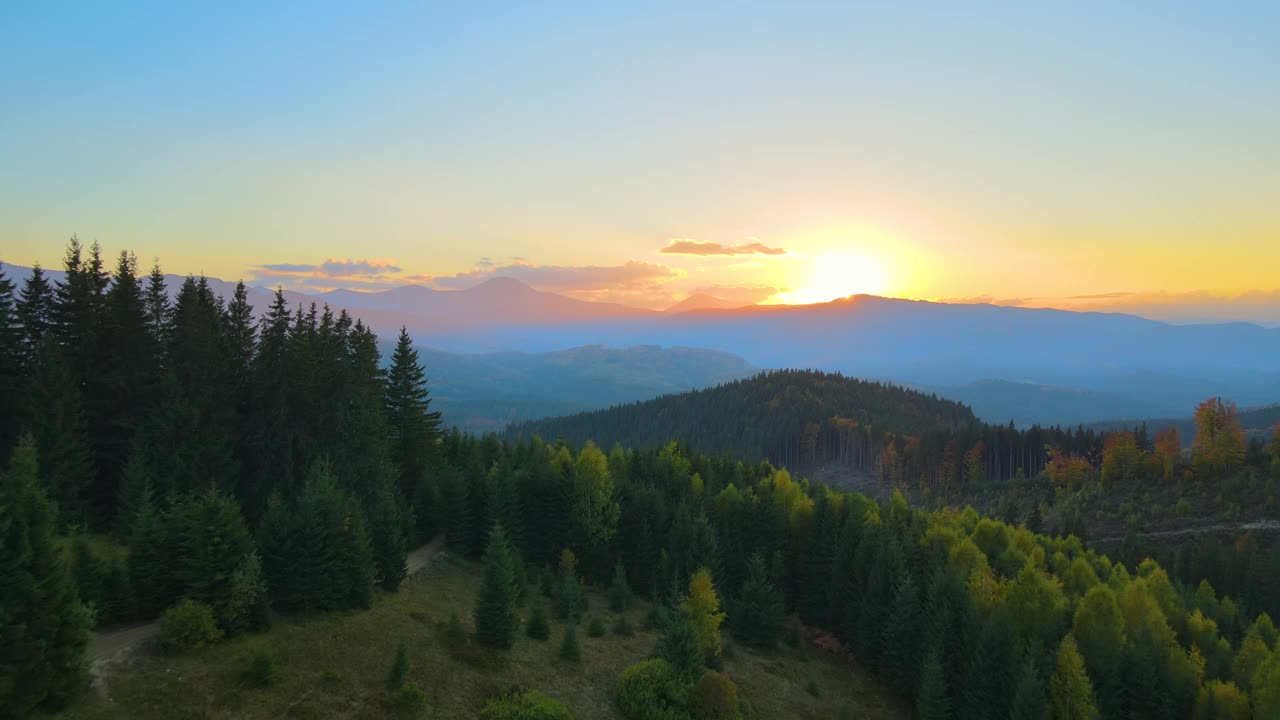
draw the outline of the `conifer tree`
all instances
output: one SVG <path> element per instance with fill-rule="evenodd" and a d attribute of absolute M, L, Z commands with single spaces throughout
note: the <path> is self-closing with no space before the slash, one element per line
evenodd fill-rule
<path fill-rule="evenodd" d="M 505 531 L 501 525 L 495 525 L 490 534 L 490 539 L 483 558 L 484 576 L 474 613 L 474 622 L 477 642 L 500 649 L 509 649 L 514 642 L 520 620 L 517 610 L 517 590 L 512 555 Z"/>
<path fill-rule="evenodd" d="M 1068 634 L 1062 641 L 1057 652 L 1056 669 L 1049 682 L 1049 713 L 1052 720 L 1092 720 L 1098 716 L 1093 701 L 1091 684 L 1085 669 L 1084 661 L 1078 651 L 1075 638 Z"/>
<path fill-rule="evenodd" d="M 184 595 L 207 604 L 213 611 L 220 628 L 225 632 L 244 623 L 237 615 L 240 610 L 235 602 L 233 579 L 247 556 L 253 552 L 253 541 L 238 506 L 232 498 L 213 488 L 181 503 L 173 512 L 172 520 L 175 524 L 173 539 L 178 549 L 178 566 L 175 574 Z"/>
<path fill-rule="evenodd" d="M 402 325 L 386 376 L 385 405 L 391 456 L 400 473 L 401 491 L 405 497 L 416 497 L 421 484 L 427 482 L 439 435 L 440 413 L 431 410 L 424 369 L 406 329 Z"/>
<path fill-rule="evenodd" d="M 129 574 L 136 598 L 138 612 L 142 617 L 151 618 L 169 606 L 180 595 L 180 586 L 173 572 L 179 562 L 177 540 L 170 531 L 168 520 L 153 498 L 147 497 L 133 517 L 129 531 Z"/>
<path fill-rule="evenodd" d="M 757 551 L 750 556 L 747 565 L 747 574 L 729 618 L 735 637 L 748 646 L 767 649 L 774 647 L 782 635 L 783 629 L 784 608 L 781 594 L 771 581 L 764 557 Z"/>
<path fill-rule="evenodd" d="M 630 608 L 633 595 L 627 579 L 627 574 L 624 566 L 620 560 L 616 565 L 609 589 L 608 595 L 610 610 L 616 613 L 627 612 Z"/>
<path fill-rule="evenodd" d="M 576 622 L 572 620 L 565 622 L 563 629 L 562 641 L 559 650 L 559 656 L 562 660 L 575 663 L 580 662 L 581 658 L 581 646 L 576 634 Z"/>
<path fill-rule="evenodd" d="M 920 720 L 945 720 L 951 716 L 950 704 L 947 692 L 946 680 L 942 662 L 935 647 L 925 653 L 919 674 L 920 680 L 915 700 L 916 718 Z"/>
<path fill-rule="evenodd" d="M 1027 657 L 1023 662 L 1010 703 L 1009 720 L 1045 720 L 1048 709 L 1045 687 L 1032 653 L 1027 653 Z"/>
<path fill-rule="evenodd" d="M 407 643 L 402 636 L 398 641 L 393 661 L 388 670 L 386 678 L 386 686 L 389 691 L 394 691 L 402 687 L 411 669 L 411 662 L 408 656 Z"/>
<path fill-rule="evenodd" d="M 380 585 L 388 591 L 393 592 L 397 590 L 407 574 L 407 545 L 404 532 L 405 522 L 402 516 L 401 504 L 396 500 L 393 487 L 384 487 L 373 494 L 369 501 L 370 506 L 367 513 L 370 521 L 370 537 Z"/>
<path fill-rule="evenodd" d="M 88 519 L 89 500 L 87 495 L 94 477 L 94 473 L 80 389 L 56 341 L 51 337 L 46 337 L 38 357 L 36 372 L 31 386 L 32 430 L 39 453 L 41 479 L 51 498 L 56 504 L 60 523 L 65 526 L 83 525 Z"/>
<path fill-rule="evenodd" d="M 539 600 L 533 603 L 533 605 L 529 619 L 526 625 L 526 634 L 531 638 L 537 640 L 545 640 L 549 638 L 550 628 L 548 614 L 545 601 Z"/>
<path fill-rule="evenodd" d="M 694 626 L 700 648 L 708 660 L 718 657 L 721 650 L 720 627 L 726 617 L 725 613 L 720 611 L 720 605 L 711 574 L 706 568 L 700 568 L 689 581 L 689 593 L 683 604 Z"/>
<path fill-rule="evenodd" d="M 957 715 L 964 720 L 982 720 L 987 717 L 1006 717 L 1011 690 L 1017 683 L 1013 634 L 1006 610 L 1000 609 L 988 618 L 982 629 L 964 673 L 960 688 L 960 699 Z"/>
<path fill-rule="evenodd" d="M 56 542 L 54 512 L 38 483 L 37 451 L 28 437 L 14 450 L 7 470 L 0 474 L 0 709 L 21 716 L 40 706 L 54 707 L 64 703 L 87 683 L 87 666 L 84 656 L 91 618 L 76 596 L 67 561 Z"/>
<path fill-rule="evenodd" d="M 146 324 L 157 353 L 157 364 L 163 368 L 165 364 L 164 360 L 169 344 L 170 324 L 172 320 L 172 308 L 167 289 L 167 282 L 159 263 L 155 261 L 148 276 L 144 296 L 144 304 L 146 316 Z"/>
<path fill-rule="evenodd" d="M 888 622 L 883 629 L 883 651 L 880 668 L 881 675 L 892 689 L 903 695 L 910 695 L 915 686 L 916 673 L 921 667 L 928 669 L 929 661 L 941 663 L 935 649 L 933 660 L 925 657 L 923 665 L 919 654 L 921 626 L 919 593 L 910 572 L 900 572 L 896 582 Z M 919 692 L 925 693 L 923 686 Z"/>
<path fill-rule="evenodd" d="M 19 324 L 13 286 L 0 264 L 0 463 L 6 462 L 9 451 L 15 445 L 21 431 L 24 412 L 21 389 L 22 373 L 21 341 L 22 335 Z"/>
<path fill-rule="evenodd" d="M 705 668 L 705 657 L 691 613 L 688 609 L 680 608 L 668 613 L 654 654 L 670 663 L 682 674 L 691 680 L 700 676 Z"/>
<path fill-rule="evenodd" d="M 19 346 L 21 362 L 24 369 L 30 373 L 35 365 L 37 356 L 53 321 L 53 291 L 41 266 L 36 264 L 24 283 L 16 307 L 16 313 L 22 334 Z"/>
<path fill-rule="evenodd" d="M 131 531 L 135 518 L 145 504 L 155 498 L 153 474 L 145 452 L 136 440 L 121 473 L 115 521 L 115 532 L 117 536 L 127 539 Z"/>

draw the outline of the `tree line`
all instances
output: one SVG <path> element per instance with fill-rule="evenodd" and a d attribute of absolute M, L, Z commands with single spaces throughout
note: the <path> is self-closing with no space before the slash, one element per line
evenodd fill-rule
<path fill-rule="evenodd" d="M 14 714 L 64 701 L 84 684 L 84 644 L 94 619 L 144 617 L 163 611 L 166 642 L 190 648 L 269 623 L 269 610 L 314 611 L 367 607 L 379 586 L 393 591 L 403 577 L 407 544 L 443 531 L 452 551 L 483 561 L 484 581 L 473 612 L 475 641 L 502 649 L 523 624 L 530 635 L 543 632 L 519 610 L 536 584 L 562 618 L 580 617 L 585 609 L 584 583 L 606 587 L 621 606 L 632 591 L 654 601 L 660 640 L 653 657 L 620 676 L 615 700 L 626 717 L 698 717 L 733 704 L 733 681 L 717 670 L 721 627 L 744 645 L 763 649 L 812 640 L 853 654 L 924 718 L 1271 717 L 1280 710 L 1280 659 L 1270 617 L 1204 583 L 1181 583 L 1152 559 L 1127 566 L 1089 549 L 1076 537 L 1049 537 L 966 510 L 924 512 L 897 493 L 882 500 L 811 483 L 765 461 L 709 454 L 673 442 L 630 448 L 441 432 L 412 343 L 402 331 L 388 368 L 382 366 L 372 332 L 341 312 L 286 306 L 281 293 L 256 322 L 241 287 L 225 305 L 199 278 L 187 279 L 171 304 L 158 267 L 144 284 L 127 253 L 108 276 L 97 251 L 70 244 L 64 282 L 42 290 L 36 273 L 17 293 L 0 279 L 0 332 L 7 333 L 2 364 L 13 415 L 0 485 L 2 706 Z M 129 554 L 107 557 L 81 532 L 85 527 L 121 538 Z M 561 654 L 574 656 L 573 623 L 568 623 Z"/>

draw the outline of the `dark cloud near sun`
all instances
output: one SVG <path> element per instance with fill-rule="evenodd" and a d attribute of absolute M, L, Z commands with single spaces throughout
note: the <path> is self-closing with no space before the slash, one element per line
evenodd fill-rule
<path fill-rule="evenodd" d="M 727 256 L 758 255 L 777 256 L 787 254 L 787 249 L 769 247 L 759 242 L 737 245 L 726 245 L 715 242 L 704 242 L 686 239 L 676 239 L 658 252 L 665 254 L 670 254 L 704 256 Z"/>

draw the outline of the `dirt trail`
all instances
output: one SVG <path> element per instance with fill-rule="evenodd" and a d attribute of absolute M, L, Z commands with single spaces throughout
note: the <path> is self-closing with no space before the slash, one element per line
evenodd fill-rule
<path fill-rule="evenodd" d="M 155 637 L 158 631 L 158 621 L 92 634 L 86 654 L 95 667 L 95 672 L 100 663 L 123 659 L 128 651 Z M 406 562 L 408 575 L 411 576 L 423 570 L 444 545 L 444 536 L 437 536 L 431 542 L 412 551 L 407 556 Z"/>
<path fill-rule="evenodd" d="M 1280 532 L 1280 521 L 1274 520 L 1259 520 L 1242 523 L 1225 523 L 1185 527 L 1174 530 L 1135 533 L 1137 537 L 1147 538 L 1170 537 L 1221 532 Z M 1091 538 L 1089 543 L 1119 542 L 1125 540 L 1126 536 L 1114 536 L 1099 538 Z"/>

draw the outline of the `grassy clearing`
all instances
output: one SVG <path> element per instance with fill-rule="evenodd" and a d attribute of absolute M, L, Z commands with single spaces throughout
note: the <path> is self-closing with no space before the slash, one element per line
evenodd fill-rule
<path fill-rule="evenodd" d="M 646 657 L 655 645 L 655 634 L 641 629 L 647 606 L 641 601 L 631 614 L 636 635 L 591 637 L 581 627 L 582 663 L 569 664 L 558 659 L 562 625 L 553 620 L 550 639 L 540 643 L 521 634 L 514 649 L 504 654 L 471 646 L 453 656 L 443 642 L 443 627 L 451 608 L 457 608 L 468 626 L 480 568 L 443 554 L 397 593 L 378 597 L 371 611 L 292 618 L 280 621 L 267 634 L 237 638 L 188 656 L 172 657 L 143 652 L 112 673 L 106 690 L 109 700 L 93 693 L 60 715 L 67 718 L 380 718 L 394 714 L 384 683 L 399 638 L 406 639 L 413 668 L 407 679 L 427 692 L 427 718 L 474 718 L 489 697 L 514 687 L 538 689 L 568 705 L 582 718 L 619 718 L 610 699 L 617 676 L 627 666 Z M 738 647 L 724 663 L 759 718 L 836 719 L 845 705 L 859 718 L 900 718 L 907 714 L 867 678 L 853 671 L 844 660 L 814 652 L 804 661 L 791 653 L 757 654 Z M 246 675 L 256 654 L 265 649 L 280 659 L 279 679 L 272 685 L 260 688 Z M 601 593 L 590 596 L 591 611 L 611 629 L 615 619 Z M 805 690 L 810 681 L 822 689 L 818 697 Z"/>

